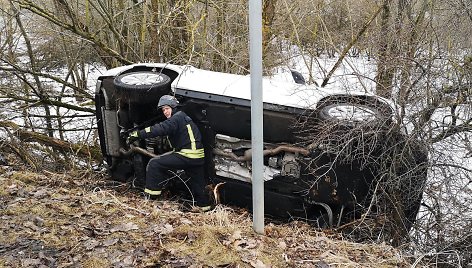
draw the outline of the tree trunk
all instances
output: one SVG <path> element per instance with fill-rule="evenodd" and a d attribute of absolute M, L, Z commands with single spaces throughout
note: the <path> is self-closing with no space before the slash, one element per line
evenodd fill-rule
<path fill-rule="evenodd" d="M 391 4 L 391 0 L 383 0 L 382 8 L 380 36 L 379 43 L 379 51 L 377 65 L 377 74 L 375 80 L 377 82 L 376 89 L 376 93 L 381 96 L 388 98 L 391 98 L 393 75 L 394 69 L 392 65 L 391 50 L 390 42 L 391 42 L 389 33 L 391 13 L 390 12 Z"/>
<path fill-rule="evenodd" d="M 177 64 L 186 64 L 187 55 L 183 54 L 186 50 L 189 45 L 189 32 L 188 34 L 189 27 L 187 17 L 188 12 L 189 4 L 186 0 L 168 0 L 170 10 L 172 10 L 171 17 L 172 22 L 171 23 L 170 33 L 169 52 L 168 57 L 171 62 Z"/>
<path fill-rule="evenodd" d="M 266 61 L 269 55 L 270 42 L 273 35 L 273 28 L 272 30 L 275 14 L 275 10 L 277 2 L 277 0 L 265 0 L 264 2 L 263 0 L 262 15 L 262 49 L 263 61 Z"/>
<path fill-rule="evenodd" d="M 26 45 L 27 51 L 31 66 L 31 68 L 35 73 L 40 72 L 36 64 L 36 61 L 32 46 L 27 31 L 24 29 L 20 14 L 16 9 L 12 2 L 11 4 L 12 8 L 15 13 L 15 18 L 18 26 L 24 39 Z M 45 92 L 41 82 L 38 75 L 33 75 L 34 80 L 37 88 L 33 90 L 34 92 L 40 100 L 47 99 L 47 95 Z M 42 104 L 46 116 L 45 121 L 46 121 L 47 131 L 46 131 L 49 137 L 53 137 L 54 134 L 52 130 L 52 122 L 50 116 L 51 114 L 49 105 L 45 103 Z M 24 81 L 27 81 L 26 77 Z"/>
<path fill-rule="evenodd" d="M 223 35 L 224 36 L 226 32 L 226 20 L 225 22 L 227 4 L 226 0 L 222 0 L 221 4 L 221 8 L 215 7 L 217 8 L 216 13 L 216 26 L 217 30 L 215 34 L 216 43 L 215 46 L 217 50 L 212 57 L 212 65 L 215 70 L 227 71 L 227 67 L 225 62 L 223 56 L 226 52 Z"/>

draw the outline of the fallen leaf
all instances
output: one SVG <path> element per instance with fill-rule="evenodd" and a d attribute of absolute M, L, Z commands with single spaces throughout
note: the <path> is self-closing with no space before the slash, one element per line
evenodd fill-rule
<path fill-rule="evenodd" d="M 138 230 L 139 228 L 135 223 L 129 222 L 128 223 L 122 224 L 115 226 L 109 230 L 111 231 L 109 232 L 126 232 L 132 230 Z"/>
<path fill-rule="evenodd" d="M 100 242 L 94 239 L 88 239 L 88 240 L 84 242 L 84 246 L 87 250 L 91 250 L 98 246 L 100 243 Z"/>
<path fill-rule="evenodd" d="M 241 237 L 241 232 L 240 230 L 236 230 L 232 235 L 230 239 L 233 242 L 237 240 L 241 239 L 242 235 Z"/>
<path fill-rule="evenodd" d="M 107 247 L 115 244 L 120 240 L 116 238 L 111 238 L 109 239 L 105 239 L 107 240 L 103 241 L 103 245 Z"/>
<path fill-rule="evenodd" d="M 72 183 L 78 186 L 83 186 L 84 184 L 84 182 L 79 180 L 72 180 Z M 67 183 L 70 183 L 68 180 Z"/>
<path fill-rule="evenodd" d="M 123 259 L 123 263 L 126 265 L 132 265 L 134 262 L 134 257 L 132 256 L 128 256 Z"/>
<path fill-rule="evenodd" d="M 39 258 L 45 262 L 50 266 L 54 266 L 54 265 L 56 261 L 53 257 L 46 256 L 44 252 L 42 251 L 40 251 L 38 255 Z"/>
<path fill-rule="evenodd" d="M 15 191 L 19 188 L 18 187 L 16 184 L 12 184 L 8 186 L 7 189 L 11 191 Z"/>
<path fill-rule="evenodd" d="M 270 266 L 265 265 L 261 260 L 257 259 L 258 260 L 252 261 L 250 262 L 251 266 L 257 268 L 267 268 Z"/>
<path fill-rule="evenodd" d="M 49 195 L 48 190 L 44 189 L 41 189 L 39 190 L 35 192 L 34 191 L 33 197 L 39 199 L 45 197 Z"/>
<path fill-rule="evenodd" d="M 32 267 L 38 265 L 42 264 L 41 263 L 40 259 L 39 259 L 25 258 L 27 259 L 23 259 L 21 262 L 22 267 Z"/>
<path fill-rule="evenodd" d="M 242 244 L 237 240 L 240 240 L 242 238 L 240 230 L 236 230 L 228 239 L 226 239 L 223 241 L 222 242 L 223 245 L 228 246 L 234 243 L 236 248 L 239 244 Z"/>
<path fill-rule="evenodd" d="M 187 240 L 188 243 L 191 243 L 195 241 L 196 237 L 195 233 L 193 231 L 189 231 L 187 234 L 188 239 Z"/>
<path fill-rule="evenodd" d="M 277 247 L 283 250 L 287 248 L 287 244 L 283 241 L 280 241 L 277 246 L 279 246 Z"/>
<path fill-rule="evenodd" d="M 35 223 L 31 221 L 27 221 L 23 223 L 23 226 L 31 229 L 35 231 L 39 231 L 41 228 L 34 224 Z"/>
<path fill-rule="evenodd" d="M 330 267 L 326 262 L 322 261 L 318 261 L 316 264 L 316 267 L 319 268 L 328 268 Z"/>
<path fill-rule="evenodd" d="M 166 225 L 161 225 L 157 226 L 152 230 L 156 233 L 158 233 L 164 235 L 172 233 L 174 229 L 172 225 L 168 224 L 164 224 Z"/>
<path fill-rule="evenodd" d="M 192 223 L 193 222 L 185 218 L 182 218 L 181 220 L 181 224 L 186 224 L 191 225 Z"/>
<path fill-rule="evenodd" d="M 257 245 L 257 241 L 253 239 L 246 239 L 242 240 L 239 240 L 234 242 L 234 247 L 238 250 L 246 250 L 255 248 Z"/>
<path fill-rule="evenodd" d="M 33 223 L 37 226 L 40 227 L 44 226 L 44 219 L 43 219 L 38 216 L 37 216 L 33 219 Z"/>

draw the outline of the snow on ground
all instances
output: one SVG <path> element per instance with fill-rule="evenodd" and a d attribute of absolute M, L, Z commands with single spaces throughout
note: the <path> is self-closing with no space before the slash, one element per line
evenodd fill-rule
<path fill-rule="evenodd" d="M 328 83 L 325 87 L 328 90 L 333 90 L 342 89 L 348 91 L 358 91 L 371 93 L 375 93 L 375 85 L 374 80 L 376 72 L 376 62 L 366 57 L 351 57 L 347 56 L 342 62 L 338 68 L 336 69 Z M 313 59 L 308 56 L 299 55 L 291 58 L 290 63 L 285 67 L 276 68 L 275 76 L 279 76 L 283 79 L 290 79 L 290 74 L 289 69 L 295 70 L 301 73 L 304 77 L 306 81 L 310 82 L 310 72 L 313 79 L 311 82 L 321 86 L 323 80 L 333 67 L 339 58 L 335 57 L 331 57 L 323 56 Z"/>

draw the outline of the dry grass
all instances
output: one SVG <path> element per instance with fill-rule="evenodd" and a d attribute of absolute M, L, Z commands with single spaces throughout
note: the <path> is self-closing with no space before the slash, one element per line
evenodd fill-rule
<path fill-rule="evenodd" d="M 360 244 L 347 241 L 338 235 L 319 231 L 303 222 L 292 222 L 288 224 L 266 223 L 265 235 L 257 235 L 252 228 L 251 215 L 243 210 L 219 206 L 209 213 L 198 214 L 181 211 L 179 203 L 170 201 L 154 202 L 143 200 L 138 193 L 124 185 L 114 184 L 97 175 L 84 177 L 79 174 L 36 173 L 2 170 L 0 177 L 0 204 L 2 212 L 0 219 L 0 267 L 38 267 L 42 265 L 60 267 L 280 267 L 408 267 L 410 263 L 398 250 L 383 244 Z"/>

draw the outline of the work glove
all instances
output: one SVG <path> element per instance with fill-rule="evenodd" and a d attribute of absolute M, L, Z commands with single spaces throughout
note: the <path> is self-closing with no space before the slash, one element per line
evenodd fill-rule
<path fill-rule="evenodd" d="M 138 140 L 139 140 L 138 131 L 135 131 L 131 132 L 128 136 L 127 140 L 127 144 L 131 144 Z"/>

